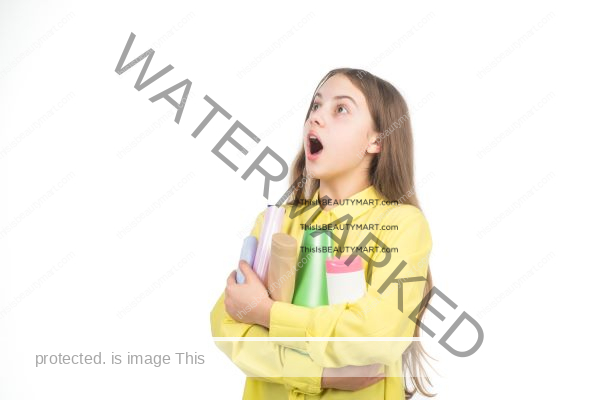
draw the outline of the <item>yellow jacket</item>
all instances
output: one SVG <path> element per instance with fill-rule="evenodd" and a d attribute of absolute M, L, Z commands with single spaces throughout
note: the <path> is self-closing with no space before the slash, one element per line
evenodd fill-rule
<path fill-rule="evenodd" d="M 243 399 L 398 399 L 404 399 L 404 380 L 402 376 L 402 352 L 410 345 L 410 341 L 334 341 L 296 340 L 284 341 L 277 338 L 288 337 L 302 338 L 339 337 L 414 337 L 415 324 L 408 316 L 418 307 L 424 295 L 425 280 L 402 283 L 402 313 L 399 309 L 398 283 L 391 283 L 381 295 L 377 291 L 403 260 L 407 264 L 394 278 L 427 277 L 428 260 L 432 244 L 428 223 L 420 210 L 412 205 L 385 205 L 372 185 L 348 199 L 357 201 L 338 205 L 329 211 L 323 211 L 318 205 L 290 219 L 291 206 L 287 205 L 282 231 L 302 242 L 303 231 L 302 227 L 313 214 L 318 214 L 309 224 L 330 224 L 348 214 L 352 216 L 352 224 L 371 224 L 367 230 L 349 229 L 345 246 L 358 246 L 370 232 L 391 249 L 389 253 L 381 252 L 381 246 L 372 241 L 365 245 L 374 247 L 373 252 L 367 253 L 374 262 L 363 262 L 368 293 L 356 302 L 309 308 L 276 301 L 271 309 L 270 328 L 236 322 L 225 310 L 223 293 L 210 313 L 213 337 L 255 337 L 274 338 L 260 341 L 216 341 L 217 345 L 247 376 Z M 376 363 L 385 364 L 386 379 L 355 392 L 320 388 L 323 367 L 339 368 L 347 365 L 366 365 Z M 264 219 L 264 211 L 258 215 L 251 234 L 259 239 Z M 373 265 L 389 257 L 389 262 L 379 267 Z M 334 234 L 340 238 L 343 231 L 335 230 Z M 297 206 L 296 215 L 305 207 Z M 312 200 L 320 199 L 318 191 Z"/>

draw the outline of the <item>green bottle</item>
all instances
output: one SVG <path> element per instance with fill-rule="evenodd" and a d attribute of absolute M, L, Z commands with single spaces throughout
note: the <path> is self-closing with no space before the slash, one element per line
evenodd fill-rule
<path fill-rule="evenodd" d="M 326 260 L 333 256 L 333 251 L 332 238 L 323 230 L 305 230 L 297 264 L 295 286 L 292 304 L 308 307 L 315 307 L 329 304 L 326 273 Z M 314 236 L 312 234 L 315 232 L 323 232 Z"/>

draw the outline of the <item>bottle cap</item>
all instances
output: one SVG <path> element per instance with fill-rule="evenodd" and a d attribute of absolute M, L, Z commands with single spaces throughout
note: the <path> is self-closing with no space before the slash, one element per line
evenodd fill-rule
<path fill-rule="evenodd" d="M 343 273 L 354 272 L 363 270 L 363 268 L 360 256 L 356 256 L 352 262 L 348 266 L 346 263 L 350 256 L 343 256 L 340 258 L 331 258 L 327 259 L 326 263 L 326 267 L 327 273 L 333 274 L 334 273 Z"/>

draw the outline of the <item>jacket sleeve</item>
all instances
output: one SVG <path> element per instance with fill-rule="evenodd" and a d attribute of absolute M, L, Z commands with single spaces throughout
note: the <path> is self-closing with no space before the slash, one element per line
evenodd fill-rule
<path fill-rule="evenodd" d="M 386 224 L 397 225 L 397 230 L 385 232 L 378 237 L 389 248 L 398 248 L 397 252 L 384 253 L 379 251 L 375 253 L 374 262 L 382 262 L 389 255 L 389 261 L 381 266 L 370 265 L 371 279 L 366 295 L 354 302 L 309 308 L 276 301 L 271 309 L 269 334 L 278 344 L 305 352 L 318 364 L 324 367 L 342 367 L 346 365 L 366 365 L 376 363 L 391 365 L 401 360 L 402 354 L 412 342 L 395 340 L 385 341 L 361 341 L 359 337 L 413 337 L 416 325 L 408 316 L 420 305 L 423 298 L 432 243 L 428 224 L 422 212 L 416 207 L 405 205 L 390 211 L 386 218 Z M 358 337 L 357 341 L 286 341 L 280 337 Z M 393 282 L 386 287 L 382 294 L 377 292 L 391 275 L 396 279 L 403 278 L 400 291 L 400 283 Z M 405 261 L 405 265 L 398 273 L 397 268 Z M 400 312 L 400 300 L 403 304 Z M 373 246 L 372 242 L 366 246 Z"/>
<path fill-rule="evenodd" d="M 237 322 L 227 313 L 224 303 L 225 292 L 223 292 L 211 311 L 211 330 L 217 346 L 237 366 L 249 377 L 269 382 L 282 384 L 291 389 L 307 394 L 318 394 L 322 392 L 321 384 L 322 368 L 313 361 L 307 355 L 290 348 L 279 345 L 270 340 L 264 341 L 238 341 L 218 340 L 218 338 L 241 337 L 260 337 L 269 338 L 269 330 L 258 324 L 253 325 Z M 259 214 L 252 234 L 258 238 L 264 215 Z"/>

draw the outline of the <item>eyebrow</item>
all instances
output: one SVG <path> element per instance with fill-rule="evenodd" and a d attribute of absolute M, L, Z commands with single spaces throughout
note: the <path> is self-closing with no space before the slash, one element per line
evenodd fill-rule
<path fill-rule="evenodd" d="M 358 106 L 356 102 L 351 96 L 345 95 L 338 95 L 340 96 L 335 96 L 332 98 L 337 99 L 344 99 L 344 98 L 348 99 L 352 101 L 357 108 Z M 316 93 L 315 98 L 318 97 L 322 97 L 321 93 Z"/>

